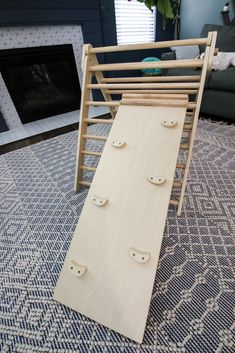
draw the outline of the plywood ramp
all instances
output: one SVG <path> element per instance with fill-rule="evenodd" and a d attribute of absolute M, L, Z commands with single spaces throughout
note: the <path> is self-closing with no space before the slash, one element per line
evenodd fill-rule
<path fill-rule="evenodd" d="M 147 106 L 121 105 L 118 110 L 92 183 L 69 250 L 59 279 L 55 291 L 54 298 L 61 303 L 114 330 L 138 342 L 142 343 L 148 313 L 169 202 L 187 106 L 187 101 L 182 101 L 182 106 Z"/>

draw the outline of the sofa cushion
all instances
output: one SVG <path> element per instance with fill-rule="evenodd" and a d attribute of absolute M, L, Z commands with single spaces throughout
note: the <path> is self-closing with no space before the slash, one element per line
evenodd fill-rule
<path fill-rule="evenodd" d="M 167 69 L 167 76 L 180 76 L 191 75 L 189 76 L 194 75 L 199 75 L 200 73 L 201 72 L 196 69 L 188 68 L 169 68 L 171 69 Z"/>
<path fill-rule="evenodd" d="M 217 91 L 218 90 L 205 89 L 203 96 L 201 108 L 201 112 L 204 113 L 214 116 L 222 117 L 224 118 L 231 119 L 231 121 L 235 122 L 235 117 L 234 113 L 235 109 L 235 95 L 233 92 Z"/>
<path fill-rule="evenodd" d="M 209 24 L 205 24 L 202 29 L 201 33 L 201 37 L 207 37 L 209 31 L 215 31 L 219 32 L 217 34 L 216 47 L 219 48 L 219 51 L 224 52 L 235 52 L 235 26 L 229 25 L 230 26 L 225 26 Z M 204 52 L 205 48 L 202 46 L 200 46 L 200 52 Z"/>
<path fill-rule="evenodd" d="M 217 90 L 234 92 L 235 93 L 235 67 L 219 71 L 211 72 L 207 80 L 206 87 L 208 89 L 212 89 Z"/>

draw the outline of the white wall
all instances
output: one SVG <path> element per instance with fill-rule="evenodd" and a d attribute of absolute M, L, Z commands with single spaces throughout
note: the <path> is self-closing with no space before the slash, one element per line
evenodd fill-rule
<path fill-rule="evenodd" d="M 226 0 L 182 0 L 181 5 L 181 38 L 192 38 L 199 37 L 203 25 L 207 23 L 212 24 L 223 24 L 223 21 L 221 13 L 222 9 L 226 2 Z M 235 16 L 235 0 L 230 0 L 230 20 Z"/>

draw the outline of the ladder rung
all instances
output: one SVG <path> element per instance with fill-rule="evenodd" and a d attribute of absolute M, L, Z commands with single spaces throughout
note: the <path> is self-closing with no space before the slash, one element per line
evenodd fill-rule
<path fill-rule="evenodd" d="M 82 135 L 83 138 L 95 140 L 105 141 L 107 140 L 107 136 L 92 135 Z"/>
<path fill-rule="evenodd" d="M 191 130 L 193 126 L 194 125 L 190 124 L 185 123 L 184 126 L 184 130 Z"/>
<path fill-rule="evenodd" d="M 144 94 L 148 93 L 153 94 L 169 94 L 189 94 L 196 95 L 198 92 L 198 90 L 181 90 L 177 89 L 173 90 L 157 90 L 137 89 L 133 90 L 129 89 L 118 89 L 116 90 L 105 90 L 105 93 L 110 94 L 122 94 L 127 93 Z"/>
<path fill-rule="evenodd" d="M 182 185 L 182 181 L 174 180 L 173 183 L 173 187 L 181 187 Z"/>
<path fill-rule="evenodd" d="M 137 83 L 139 84 L 131 83 L 126 83 L 120 84 L 122 83 L 114 84 L 105 83 L 99 84 L 87 84 L 86 87 L 88 89 L 112 89 L 110 90 L 117 89 L 142 89 L 140 88 L 147 89 L 198 89 L 200 85 L 200 83 L 190 82 L 180 82 L 178 83 Z"/>
<path fill-rule="evenodd" d="M 119 101 L 87 101 L 84 103 L 88 106 L 107 106 L 114 107 L 119 106 Z"/>
<path fill-rule="evenodd" d="M 129 99 L 138 99 L 136 100 L 143 99 L 150 99 L 150 100 L 154 99 L 158 99 L 162 100 L 166 99 L 167 100 L 171 99 L 176 100 L 174 99 L 181 100 L 188 100 L 188 95 L 186 94 L 161 94 L 151 93 L 153 94 L 146 92 L 148 93 L 141 93 L 143 94 L 135 93 L 124 93 L 122 96 L 122 98 Z"/>
<path fill-rule="evenodd" d="M 174 107 L 186 107 L 187 105 L 187 101 L 179 100 L 165 100 L 158 99 L 160 100 L 148 99 L 125 99 L 125 98 L 120 101 L 120 105 L 137 106 L 155 106 Z"/>
<path fill-rule="evenodd" d="M 170 199 L 169 204 L 172 205 L 179 205 L 179 201 L 177 200 Z"/>
<path fill-rule="evenodd" d="M 87 118 L 89 119 L 85 119 L 83 120 L 87 123 L 99 123 L 108 124 L 112 124 L 114 120 L 115 119 L 97 119 Z"/>
<path fill-rule="evenodd" d="M 190 110 L 197 106 L 193 103 L 189 103 L 185 100 L 175 99 L 174 101 L 173 99 L 169 100 L 158 98 L 160 99 L 153 99 L 155 98 L 150 99 L 146 98 L 147 99 L 134 98 L 130 99 L 123 96 L 123 99 L 120 101 L 105 101 L 107 102 L 99 101 L 90 101 L 86 102 L 86 105 L 95 106 L 105 106 L 118 107 L 119 105 L 123 105 L 142 106 L 140 105 L 147 106 L 172 106 L 179 107 L 183 106 L 183 107 L 187 106 Z"/>
<path fill-rule="evenodd" d="M 200 76 L 198 75 L 193 76 L 195 75 L 191 76 L 153 76 L 147 77 L 143 76 L 137 77 L 126 77 L 108 78 L 104 78 L 100 80 L 101 83 L 105 83 L 124 82 L 128 82 L 126 83 L 133 82 L 163 82 L 190 81 L 200 81 Z"/>
<path fill-rule="evenodd" d="M 78 184 L 85 186 L 90 186 L 91 184 L 91 182 L 83 181 L 79 181 Z"/>
<path fill-rule="evenodd" d="M 176 166 L 177 169 L 185 169 L 186 165 L 185 163 L 177 163 Z"/>
<path fill-rule="evenodd" d="M 96 170 L 96 168 L 94 167 L 85 166 L 81 166 L 79 167 L 83 170 L 92 171 L 90 172 L 95 172 Z"/>
<path fill-rule="evenodd" d="M 196 109 L 196 105 L 197 107 L 196 103 L 193 103 L 189 102 L 187 107 L 189 108 L 187 109 Z"/>
<path fill-rule="evenodd" d="M 89 155 L 99 157 L 103 154 L 101 152 L 97 152 L 91 151 L 83 150 L 81 153 L 85 155 Z"/>
<path fill-rule="evenodd" d="M 87 54 L 98 53 L 117 52 L 135 50 L 141 50 L 154 49 L 167 48 L 175 46 L 199 45 L 211 45 L 212 40 L 210 36 L 206 38 L 184 39 L 179 40 L 163 41 L 147 43 L 135 44 L 118 45 L 113 46 L 99 47 L 92 47 L 88 49 Z"/>
<path fill-rule="evenodd" d="M 180 149 L 187 150 L 189 149 L 189 144 L 187 143 L 185 144 L 180 144 Z"/>
<path fill-rule="evenodd" d="M 203 65 L 203 60 L 199 59 L 197 60 L 179 60 L 179 62 L 176 61 L 178 60 L 161 61 L 157 62 L 134 62 L 124 63 L 104 64 L 100 64 L 92 66 L 89 67 L 89 71 L 112 71 L 133 70 L 149 69 L 158 68 L 191 68 L 202 67 Z"/>

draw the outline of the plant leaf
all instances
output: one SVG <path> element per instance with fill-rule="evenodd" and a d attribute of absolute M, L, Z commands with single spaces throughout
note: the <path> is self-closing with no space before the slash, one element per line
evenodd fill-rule
<path fill-rule="evenodd" d="M 174 17 L 173 11 L 169 0 L 158 0 L 157 3 L 157 8 L 159 12 L 164 16 L 162 17 L 173 19 Z"/>
<path fill-rule="evenodd" d="M 153 7 L 156 7 L 158 11 L 162 14 L 164 20 L 167 18 L 173 19 L 174 17 L 174 15 L 173 10 L 171 5 L 170 0 L 136 0 L 141 3 L 142 3 L 146 4 L 145 5 L 148 9 L 152 10 Z"/>

